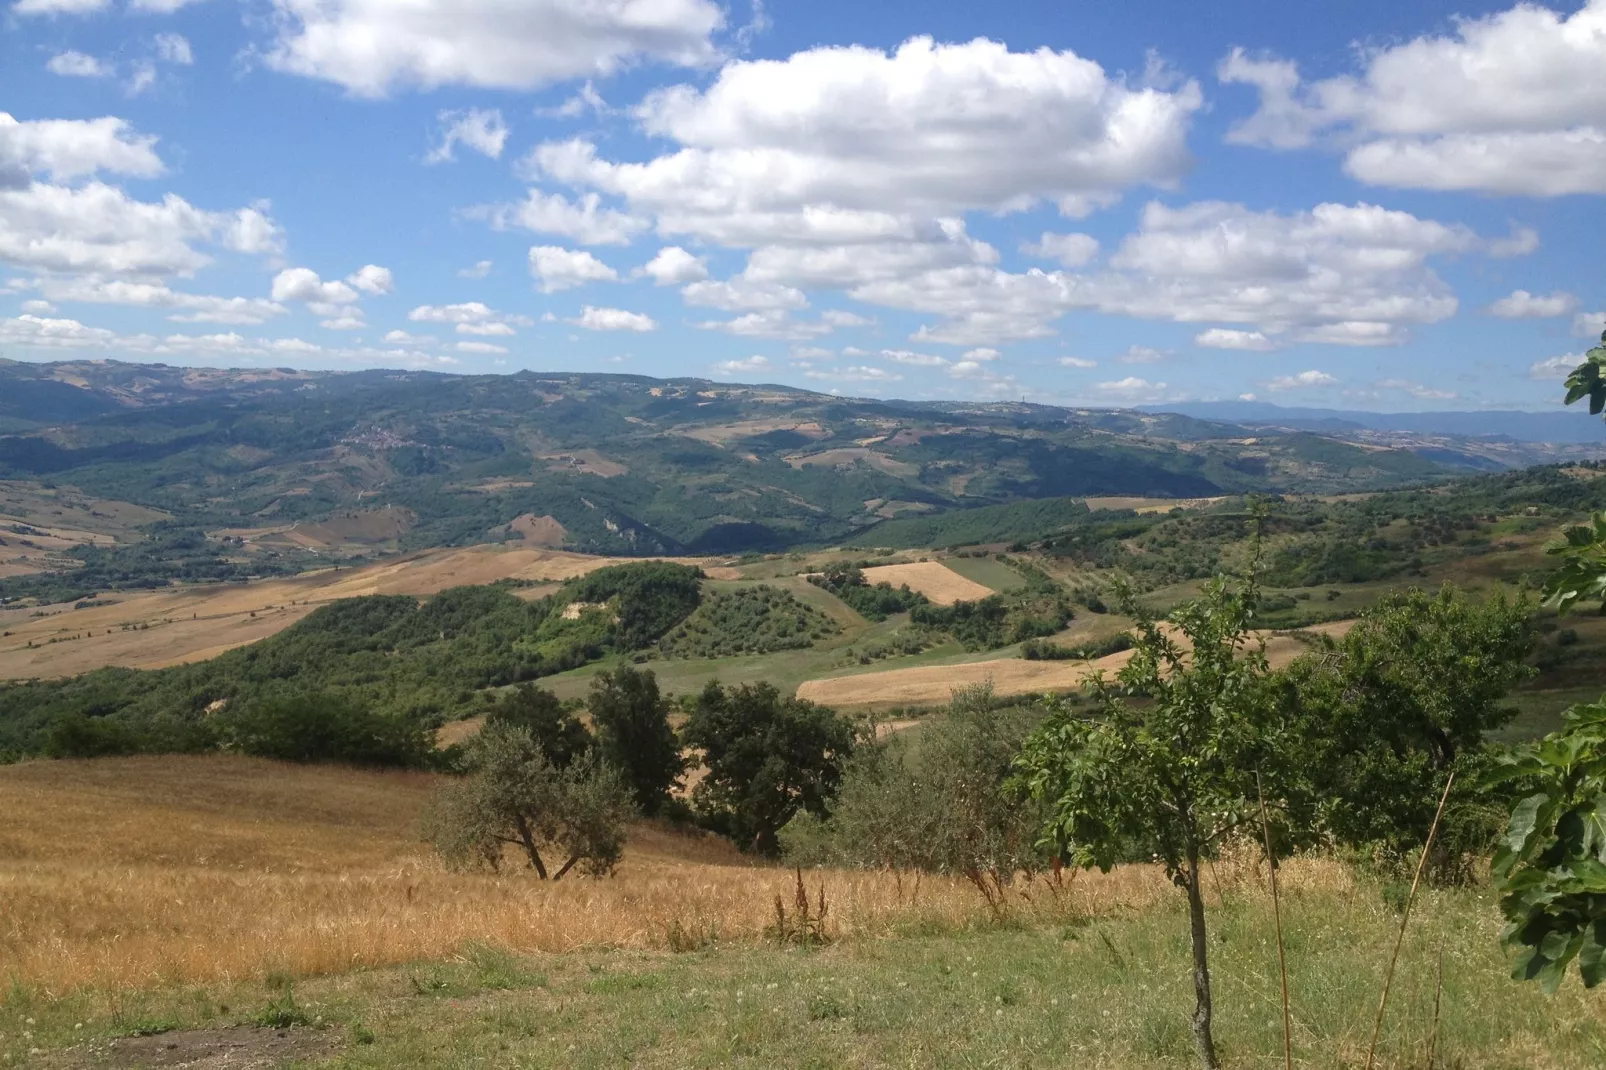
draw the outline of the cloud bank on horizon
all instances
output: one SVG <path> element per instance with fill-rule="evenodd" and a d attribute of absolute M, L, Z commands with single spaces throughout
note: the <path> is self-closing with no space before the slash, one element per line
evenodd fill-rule
<path fill-rule="evenodd" d="M 204 364 L 430 368 L 449 371 L 594 370 L 784 383 L 879 396 L 997 398 L 1121 405 L 1254 394 L 1292 403 L 1394 408 L 1551 405 L 1569 358 L 1606 324 L 1598 246 L 1606 216 L 1606 0 L 1546 6 L 1353 3 L 1328 26 L 1253 0 L 1206 12 L 1166 0 L 1145 17 L 1096 1 L 1069 21 L 1047 0 L 984 9 L 960 3 L 817 4 L 783 13 L 699 0 L 273 0 L 271 18 L 200 0 L 10 0 L 0 85 L 0 353 L 28 359 L 107 358 Z"/>

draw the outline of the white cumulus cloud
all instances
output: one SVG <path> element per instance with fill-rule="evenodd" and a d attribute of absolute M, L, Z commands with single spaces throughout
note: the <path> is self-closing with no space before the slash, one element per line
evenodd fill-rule
<path fill-rule="evenodd" d="M 569 321 L 577 326 L 594 331 L 618 331 L 649 332 L 658 328 L 656 323 L 649 315 L 613 308 L 589 306 L 583 306 L 581 316 Z"/>
<path fill-rule="evenodd" d="M 371 264 L 364 266 L 348 277 L 346 281 L 358 290 L 371 295 L 381 295 L 391 293 L 394 289 L 393 273 L 386 268 Z"/>
<path fill-rule="evenodd" d="M 0 188 L 24 184 L 32 175 L 46 175 L 54 182 L 70 181 L 103 171 L 143 178 L 157 177 L 165 169 L 155 150 L 156 137 L 137 134 L 126 120 L 110 116 L 88 120 L 17 120 L 10 113 L 0 112 Z"/>
<path fill-rule="evenodd" d="M 46 63 L 47 70 L 60 76 L 92 78 L 107 77 L 113 73 L 111 69 L 95 57 L 81 52 L 69 50 L 53 55 Z"/>
<path fill-rule="evenodd" d="M 698 67 L 713 60 L 717 53 L 709 38 L 724 25 L 724 11 L 711 0 L 607 0 L 601 3 L 580 3 L 573 0 L 432 0 L 273 0 L 279 36 L 267 53 L 267 62 L 280 71 L 333 82 L 360 96 L 381 96 L 396 88 L 414 86 L 425 89 L 448 85 L 506 89 L 530 89 L 570 79 L 606 75 L 641 59 Z"/>
<path fill-rule="evenodd" d="M 1268 351 L 1276 348 L 1275 344 L 1261 332 L 1222 328 L 1210 328 L 1196 335 L 1194 339 L 1195 343 L 1204 348 L 1249 351 Z"/>
<path fill-rule="evenodd" d="M 1578 299 L 1570 293 L 1558 292 L 1547 295 L 1537 295 L 1519 289 L 1507 296 L 1497 300 L 1488 307 L 1487 311 L 1494 316 L 1511 319 L 1544 318 L 1567 316 L 1577 307 Z"/>
<path fill-rule="evenodd" d="M 1581 354 L 1564 354 L 1533 363 L 1528 370 L 1531 379 L 1546 381 L 1565 380 L 1573 370 L 1584 361 Z"/>
<path fill-rule="evenodd" d="M 1097 255 L 1100 246 L 1098 240 L 1089 235 L 1080 233 L 1061 233 L 1044 232 L 1038 241 L 1024 244 L 1022 250 L 1033 256 L 1059 261 L 1067 267 L 1075 268 L 1085 265 Z"/>
<path fill-rule="evenodd" d="M 271 293 L 274 301 L 296 301 L 328 305 L 339 305 L 355 303 L 360 299 L 355 289 L 346 282 L 339 280 L 324 281 L 317 272 L 305 267 L 283 269 L 274 278 L 271 287 Z"/>
<path fill-rule="evenodd" d="M 756 282 L 740 277 L 727 280 L 710 280 L 694 282 L 687 285 L 681 291 L 683 299 L 690 305 L 716 308 L 727 311 L 771 311 L 787 309 L 794 310 L 807 307 L 808 301 L 805 295 L 796 288 L 769 283 Z"/>
<path fill-rule="evenodd" d="M 715 320 L 699 322 L 693 325 L 699 329 L 719 331 L 737 336 L 798 341 L 808 340 L 830 333 L 833 329 L 829 324 L 794 320 L 786 309 L 769 309 L 749 313 L 727 320 Z"/>
<path fill-rule="evenodd" d="M 708 278 L 709 274 L 706 258 L 697 256 L 678 246 L 669 246 L 662 249 L 641 269 L 641 273 L 651 277 L 657 286 L 678 285 L 699 282 Z"/>
<path fill-rule="evenodd" d="M 158 57 L 161 61 L 175 65 L 188 66 L 194 64 L 194 54 L 188 39 L 177 33 L 158 33 L 153 40 Z"/>
<path fill-rule="evenodd" d="M 175 291 L 164 283 L 102 278 L 90 275 L 74 277 L 43 276 L 21 285 L 38 292 L 48 300 L 39 302 L 47 312 L 52 304 L 99 304 L 146 308 L 167 312 L 169 319 L 179 322 L 256 325 L 287 312 L 285 306 L 274 300 L 260 298 L 224 297 Z"/>
<path fill-rule="evenodd" d="M 129 197 L 123 190 L 96 181 L 75 188 L 37 182 L 22 188 L 0 188 L 0 261 L 24 268 L 71 274 L 164 276 L 189 275 L 211 262 L 211 256 L 200 247 L 208 245 L 246 253 L 275 252 L 282 235 L 275 224 L 256 208 L 234 212 L 213 212 L 198 208 L 172 193 L 159 202 L 142 202 Z"/>
<path fill-rule="evenodd" d="M 697 235 L 726 245 L 804 242 L 929 241 L 940 236 L 937 220 L 972 210 L 1009 211 L 1047 200 L 1076 215 L 1136 184 L 1172 185 L 1189 165 L 1185 134 L 1201 95 L 1191 82 L 1174 91 L 1131 86 L 1071 51 L 1016 52 L 985 38 L 955 45 L 915 37 L 890 53 L 860 46 L 815 48 L 783 59 L 729 62 L 707 89 L 678 86 L 654 92 L 635 112 L 646 133 L 678 142 L 679 149 L 643 163 L 615 163 L 600 158 L 594 144 L 579 140 L 538 145 L 526 166 L 551 179 L 624 197 L 635 212 L 656 216 L 661 233 Z"/>
<path fill-rule="evenodd" d="M 1152 382 L 1139 377 L 1130 376 L 1120 380 L 1099 383 L 1093 388 L 1099 396 L 1112 400 L 1133 403 L 1162 400 L 1166 395 L 1168 383 L 1162 382 Z"/>
<path fill-rule="evenodd" d="M 649 226 L 648 220 L 602 205 L 600 194 L 587 193 L 572 200 L 561 194 L 531 188 L 523 202 L 475 207 L 464 212 L 467 217 L 485 219 L 497 230 L 520 228 L 536 233 L 561 235 L 584 245 L 626 245 Z"/>
<path fill-rule="evenodd" d="M 530 248 L 529 257 L 532 274 L 539 280 L 543 292 L 553 293 L 582 286 L 591 282 L 618 281 L 617 272 L 588 252 L 581 250 L 571 250 L 556 246 L 538 246 Z"/>
<path fill-rule="evenodd" d="M 442 128 L 439 142 L 425 157 L 427 163 L 436 164 L 454 160 L 456 147 L 460 145 L 493 159 L 500 158 L 511 132 L 499 109 L 476 109 L 440 111 L 437 118 Z"/>
<path fill-rule="evenodd" d="M 746 358 L 729 360 L 717 363 L 712 366 L 716 373 L 726 376 L 766 370 L 771 366 L 769 360 L 761 355 L 755 355 Z"/>
<path fill-rule="evenodd" d="M 1223 81 L 1253 84 L 1261 94 L 1261 110 L 1235 127 L 1228 139 L 1279 148 L 1299 147 L 1326 133 L 1349 146 L 1344 168 L 1360 181 L 1387 186 L 1541 196 L 1606 192 L 1606 14 L 1606 0 L 1589 0 L 1569 15 L 1526 2 L 1484 17 L 1456 19 L 1453 31 L 1366 51 L 1359 72 L 1306 84 L 1291 61 L 1233 51 L 1217 71 Z"/>
<path fill-rule="evenodd" d="M 1330 374 L 1317 370 L 1308 370 L 1291 375 L 1276 377 L 1267 383 L 1268 389 L 1275 391 L 1284 391 L 1298 389 L 1309 389 L 1326 387 L 1336 385 L 1339 380 Z"/>

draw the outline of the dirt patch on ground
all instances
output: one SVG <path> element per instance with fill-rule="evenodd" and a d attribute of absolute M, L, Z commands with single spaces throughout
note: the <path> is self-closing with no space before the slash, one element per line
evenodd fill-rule
<path fill-rule="evenodd" d="M 992 589 L 958 574 L 939 562 L 917 562 L 875 567 L 863 570 L 866 580 L 871 584 L 887 583 L 895 588 L 906 585 L 939 605 L 950 605 L 958 601 L 976 601 L 994 594 Z"/>
<path fill-rule="evenodd" d="M 246 1026 L 226 1028 L 178 1031 L 149 1036 L 120 1038 L 73 1053 L 55 1066 L 78 1068 L 186 1068 L 193 1070 L 254 1070 L 325 1057 L 336 1047 L 334 1036 L 311 1029 L 268 1029 Z"/>
<path fill-rule="evenodd" d="M 1126 664 L 1133 654 L 1128 650 L 1093 661 L 1030 661 L 1018 658 L 1004 658 L 953 665 L 923 666 L 872 673 L 806 681 L 798 688 L 797 697 L 832 706 L 931 706 L 948 702 L 954 689 L 991 682 L 997 694 L 1006 696 L 1077 690 L 1096 673 L 1113 674 Z M 1267 637 L 1266 655 L 1273 669 L 1283 667 L 1311 648 L 1305 643 L 1287 634 Z M 1353 624 L 1352 620 L 1316 626 L 1306 631 L 1338 637 L 1346 633 Z"/>
<path fill-rule="evenodd" d="M 549 515 L 538 517 L 527 513 L 518 517 L 507 525 L 508 531 L 521 535 L 525 545 L 555 549 L 563 547 L 567 540 L 567 531 L 556 518 Z"/>

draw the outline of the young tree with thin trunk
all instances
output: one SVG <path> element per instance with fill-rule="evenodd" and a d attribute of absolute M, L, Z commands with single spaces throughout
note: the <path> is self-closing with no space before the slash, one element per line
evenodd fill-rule
<path fill-rule="evenodd" d="M 1020 783 L 1048 809 L 1048 843 L 1078 865 L 1108 870 L 1118 862 L 1152 857 L 1187 898 L 1196 1004 L 1191 1027 L 1202 1064 L 1211 1070 L 1219 1066 L 1212 1030 L 1213 1006 L 1202 873 L 1206 861 L 1224 838 L 1259 821 L 1256 773 L 1261 772 L 1271 801 L 1288 799 L 1295 766 L 1288 753 L 1292 737 L 1278 721 L 1262 643 L 1251 632 L 1258 592 L 1252 575 L 1237 588 L 1218 577 L 1198 600 L 1172 611 L 1169 626 L 1158 624 L 1123 586 L 1116 589 L 1122 611 L 1138 619 L 1133 657 L 1112 682 L 1099 678 L 1093 686 L 1094 711 L 1059 704 L 1027 742 L 1018 763 Z"/>
<path fill-rule="evenodd" d="M 635 812 L 629 788 L 621 774 L 585 753 L 563 769 L 555 767 L 526 727 L 491 721 L 468 746 L 468 776 L 438 792 L 425 814 L 422 831 L 451 869 L 500 868 L 505 847 L 511 845 L 524 853 L 530 866 L 542 880 L 559 880 L 573 869 L 596 876 L 609 875 L 621 857 L 626 824 Z M 548 871 L 548 859 L 562 859 L 555 871 Z"/>

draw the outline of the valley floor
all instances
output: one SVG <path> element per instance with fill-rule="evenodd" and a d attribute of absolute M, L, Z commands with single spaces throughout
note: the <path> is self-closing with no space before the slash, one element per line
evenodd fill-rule
<path fill-rule="evenodd" d="M 442 872 L 412 831 L 431 778 L 300 767 L 214 756 L 23 764 L 0 769 L 0 974 L 0 1065 L 69 1070 L 130 1066 L 507 1067 L 1185 1067 L 1194 1065 L 1187 1026 L 1192 999 L 1181 897 L 1149 866 L 1018 887 L 995 916 L 965 882 L 830 870 L 804 873 L 811 901 L 825 888 L 827 944 L 783 947 L 773 937 L 777 897 L 792 911 L 796 877 L 786 869 L 752 864 L 719 842 L 650 825 L 638 828 L 616 879 L 543 885 L 523 872 L 473 877 Z M 1489 891 L 1431 891 L 1418 904 L 1400 961 L 1379 1066 L 1425 1068 L 1442 961 L 1435 1066 L 1572 1070 L 1606 1064 L 1606 997 L 1570 980 L 1554 998 L 1507 978 Z M 1299 859 L 1282 869 L 1296 1063 L 1308 1067 L 1361 1066 L 1398 917 L 1375 882 L 1330 859 Z M 1274 931 L 1258 853 L 1250 848 L 1215 865 L 1209 898 L 1220 1042 L 1229 1068 L 1280 1065 L 1281 1035 Z"/>

